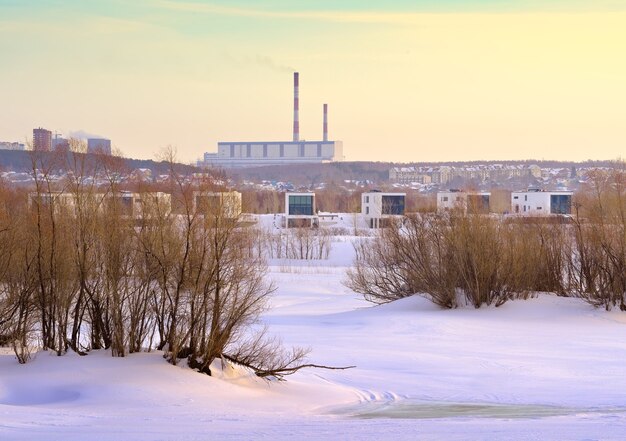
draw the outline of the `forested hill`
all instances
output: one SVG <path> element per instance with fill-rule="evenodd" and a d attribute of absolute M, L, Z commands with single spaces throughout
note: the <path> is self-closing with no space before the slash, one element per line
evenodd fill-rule
<path fill-rule="evenodd" d="M 382 162 L 335 162 L 319 164 L 289 164 L 235 169 L 227 170 L 227 173 L 235 179 L 259 182 L 263 180 L 289 182 L 299 185 L 314 186 L 321 183 L 338 183 L 347 180 L 357 180 L 361 181 L 368 180 L 378 182 L 388 180 L 389 169 L 393 164 Z"/>
<path fill-rule="evenodd" d="M 33 170 L 33 151 L 0 150 L 0 171 L 28 172 Z M 151 170 L 153 176 L 163 174 L 167 174 L 169 169 L 169 164 L 150 160 L 111 157 L 116 162 L 119 167 L 128 171 L 139 169 L 147 169 Z M 64 162 L 63 153 L 53 152 L 37 152 L 40 158 L 43 158 L 51 163 L 57 163 L 60 171 Z M 192 173 L 198 170 L 195 166 L 179 164 L 177 166 L 178 170 L 184 173 Z M 86 160 L 95 159 L 96 155 L 86 154 Z M 77 154 L 82 156 L 84 154 Z M 68 155 L 67 159 L 70 159 Z"/>
<path fill-rule="evenodd" d="M 388 181 L 390 167 L 437 167 L 441 166 L 464 167 L 495 164 L 512 165 L 528 165 L 535 164 L 543 168 L 563 168 L 610 167 L 615 165 L 615 161 L 587 161 L 583 162 L 530 160 L 518 161 L 484 161 L 458 162 L 417 163 L 366 162 L 338 162 L 318 164 L 289 164 L 225 170 L 225 174 L 237 181 L 275 181 L 290 182 L 297 186 L 308 186 L 312 188 L 322 183 L 341 183 L 347 180 L 354 181 L 366 181 L 381 183 Z M 33 169 L 33 151 L 0 150 L 0 171 L 29 172 Z M 111 157 L 111 160 L 116 162 L 116 166 L 129 172 L 138 169 L 150 169 L 153 177 L 168 173 L 169 164 L 150 160 Z M 70 156 L 63 158 L 63 153 L 53 152 L 37 152 L 41 157 L 58 165 L 58 170 L 62 171 L 62 164 L 72 162 Z M 200 170 L 191 165 L 177 164 L 178 173 L 190 174 Z M 86 154 L 86 160 L 95 160 L 97 156 Z"/>
<path fill-rule="evenodd" d="M 383 182 L 388 180 L 390 167 L 437 167 L 441 166 L 466 167 L 494 164 L 517 165 L 528 165 L 535 164 L 543 168 L 558 168 L 609 167 L 614 165 L 615 161 L 587 161 L 583 162 L 563 161 L 530 160 L 518 161 L 486 161 L 422 163 L 358 162 L 338 162 L 319 164 L 291 164 L 244 168 L 231 170 L 227 170 L 228 174 L 236 179 L 258 182 L 262 180 L 290 182 L 296 185 L 314 186 L 322 182 L 327 183 L 337 183 L 348 180 Z"/>

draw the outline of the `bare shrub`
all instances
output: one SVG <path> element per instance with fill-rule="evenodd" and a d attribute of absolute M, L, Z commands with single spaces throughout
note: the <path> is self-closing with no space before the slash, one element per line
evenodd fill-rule
<path fill-rule="evenodd" d="M 382 230 L 380 236 L 372 240 L 355 242 L 356 255 L 355 268 L 348 271 L 347 286 L 356 291 L 364 294 L 366 299 L 376 303 L 383 303 L 422 292 L 435 303 L 443 307 L 452 308 L 458 305 L 458 291 L 462 294 L 467 302 L 479 308 L 482 304 L 499 306 L 510 299 L 527 295 L 521 280 L 524 268 L 520 261 L 519 252 L 513 245 L 513 235 L 509 227 L 490 217 L 456 211 L 448 213 L 408 216 L 403 223 L 395 223 Z"/>
<path fill-rule="evenodd" d="M 597 307 L 602 307 L 608 310 L 617 306 L 626 312 L 626 172 L 622 163 L 621 168 L 605 171 L 597 171 L 590 174 L 587 188 L 579 196 L 576 202 L 576 213 L 573 226 L 574 241 L 570 251 L 568 263 L 568 275 L 569 289 L 577 296 Z"/>
<path fill-rule="evenodd" d="M 210 363 L 219 359 L 246 365 L 262 377 L 283 377 L 304 367 L 321 367 L 303 362 L 309 350 L 299 348 L 287 349 L 265 332 L 256 333 L 258 319 L 275 287 L 266 280 L 266 256 L 258 245 L 258 240 L 275 240 L 272 235 L 260 236 L 256 230 L 245 226 L 227 198 L 218 197 L 209 204 L 194 205 L 194 192 L 212 192 L 220 188 L 213 175 L 190 178 L 180 173 L 170 150 L 165 156 L 170 166 L 168 181 L 159 185 L 168 189 L 172 204 L 152 187 L 135 181 L 122 187 L 120 163 L 102 154 L 90 159 L 73 151 L 50 154 L 34 152 L 32 156 L 32 173 L 35 180 L 34 192 L 17 196 L 0 184 L 0 337 L 4 343 L 12 346 L 20 364 L 28 361 L 34 342 L 61 355 L 71 349 L 84 356 L 92 349 L 109 349 L 114 357 L 154 347 L 164 350 L 169 363 L 175 364 L 184 359 L 195 368 L 210 374 Z M 321 231 L 297 230 L 279 238 L 276 245 L 279 253 L 305 259 L 327 258 L 330 250 L 330 234 Z M 58 179 L 53 171 L 61 167 L 71 171 L 65 179 Z"/>

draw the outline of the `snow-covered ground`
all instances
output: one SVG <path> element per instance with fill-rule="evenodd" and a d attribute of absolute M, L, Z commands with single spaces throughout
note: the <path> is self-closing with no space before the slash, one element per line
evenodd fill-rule
<path fill-rule="evenodd" d="M 358 366 L 348 371 L 304 370 L 282 382 L 269 382 L 243 375 L 238 370 L 216 368 L 217 376 L 210 377 L 167 364 L 159 353 L 143 353 L 115 359 L 105 352 L 95 352 L 85 357 L 70 354 L 61 358 L 41 351 L 31 363 L 21 367 L 6 350 L 0 357 L 0 440 L 102 440 L 321 439 L 520 440 L 525 439 L 626 440 L 626 313 L 596 310 L 579 300 L 543 295 L 531 300 L 510 302 L 499 308 L 440 310 L 420 296 L 381 306 L 373 306 L 341 284 L 353 256 L 350 240 L 334 242 L 329 261 L 271 261 L 269 276 L 278 288 L 264 319 L 285 344 L 312 347 L 311 361 L 321 364 Z"/>

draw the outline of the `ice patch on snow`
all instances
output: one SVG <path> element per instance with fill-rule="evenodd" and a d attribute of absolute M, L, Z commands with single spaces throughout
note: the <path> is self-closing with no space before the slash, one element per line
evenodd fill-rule
<path fill-rule="evenodd" d="M 489 418 L 512 419 L 532 419 L 573 415 L 581 416 L 586 414 L 611 415 L 626 413 L 626 407 L 605 407 L 581 408 L 527 404 L 479 403 L 464 403 L 428 402 L 409 400 L 383 399 L 363 402 L 355 405 L 331 409 L 330 414 L 346 416 L 361 419 L 430 419 L 453 418 Z"/>

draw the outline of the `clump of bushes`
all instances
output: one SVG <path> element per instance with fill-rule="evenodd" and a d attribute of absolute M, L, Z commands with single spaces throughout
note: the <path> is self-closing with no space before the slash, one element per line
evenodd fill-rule
<path fill-rule="evenodd" d="M 346 285 L 373 303 L 385 303 L 420 292 L 442 307 L 453 308 L 464 303 L 478 308 L 483 305 L 501 305 L 510 299 L 527 298 L 534 292 L 541 291 L 582 298 L 590 304 L 609 310 L 615 306 L 626 312 L 626 172 L 624 168 L 590 173 L 587 186 L 575 196 L 573 217 L 564 218 L 546 218 L 523 222 L 458 210 L 444 213 L 418 214 L 406 217 L 400 222 L 393 223 L 374 239 L 361 239 L 355 243 L 356 254 L 355 267 L 348 272 Z"/>

